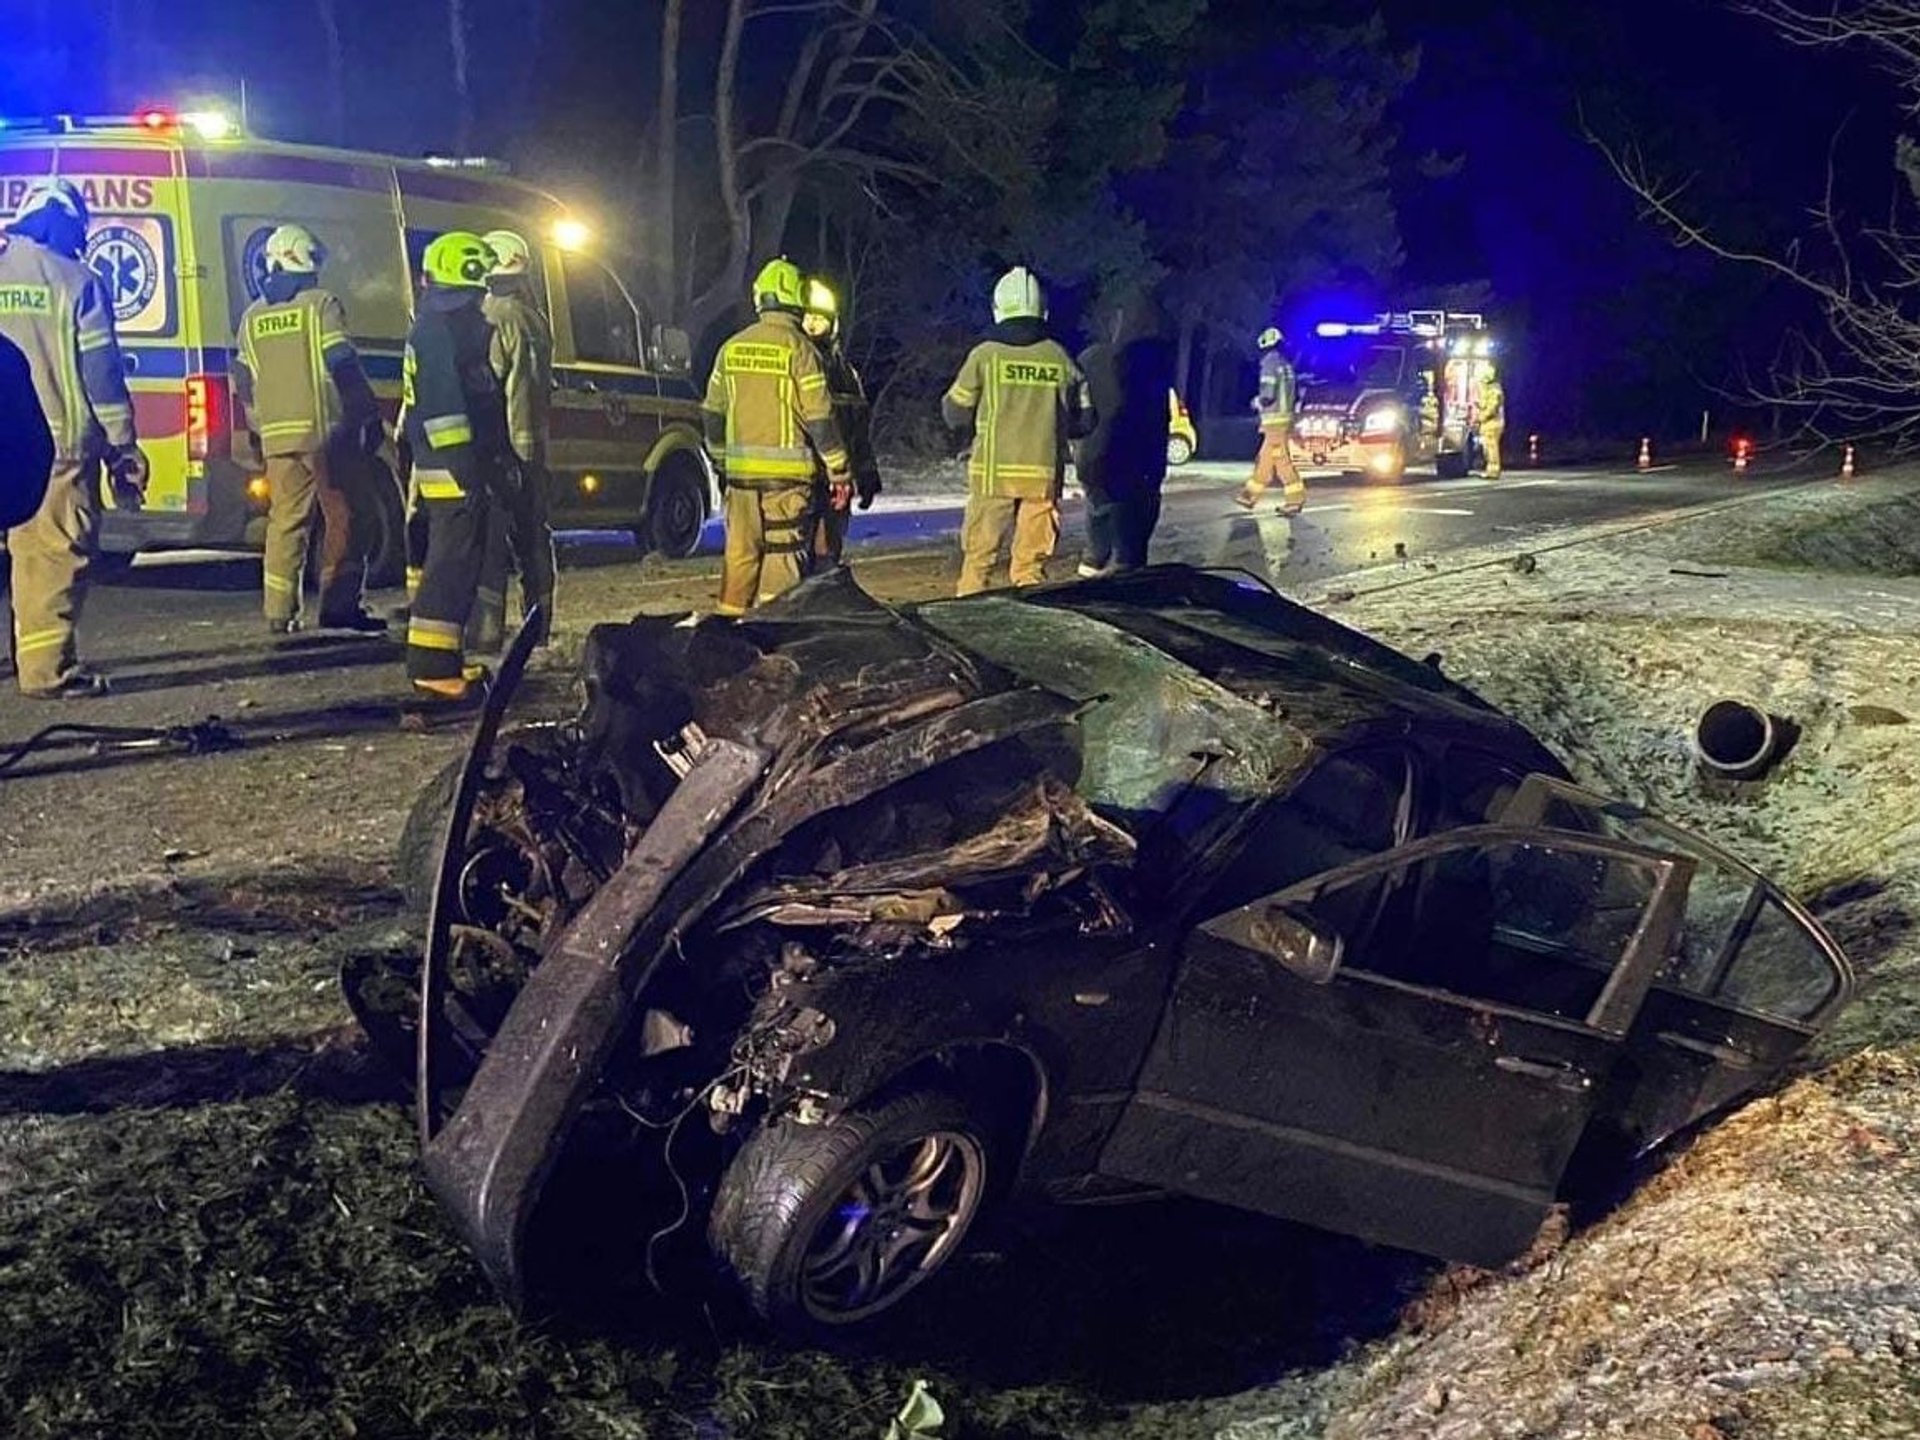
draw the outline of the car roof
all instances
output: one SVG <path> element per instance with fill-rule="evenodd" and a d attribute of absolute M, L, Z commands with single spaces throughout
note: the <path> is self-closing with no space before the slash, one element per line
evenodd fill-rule
<path fill-rule="evenodd" d="M 1166 564 L 1101 579 L 1014 592 L 1021 604 L 1073 612 L 1135 636 L 1231 692 L 1269 702 L 1279 721 L 1301 732 L 1318 749 L 1330 749 L 1385 729 L 1436 728 L 1507 751 L 1545 773 L 1564 774 L 1564 768 L 1526 729 L 1431 664 L 1421 663 L 1278 593 L 1268 584 L 1245 573 Z M 931 622 L 945 608 L 970 601 L 940 601 L 912 608 Z"/>

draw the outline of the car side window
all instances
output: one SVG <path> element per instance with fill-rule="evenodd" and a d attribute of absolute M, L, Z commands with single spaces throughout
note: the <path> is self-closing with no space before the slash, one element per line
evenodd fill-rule
<path fill-rule="evenodd" d="M 1356 932 L 1348 890 L 1379 883 L 1374 874 L 1323 890 L 1306 906 L 1318 925 L 1340 932 L 1349 943 L 1343 969 L 1576 1021 L 1586 1020 L 1636 935 L 1656 879 L 1646 860 L 1557 848 L 1548 841 L 1502 841 L 1450 850 L 1419 860 L 1402 872 L 1399 894 L 1412 898 L 1397 922 Z"/>
<path fill-rule="evenodd" d="M 1389 849 L 1404 840 L 1411 799 L 1411 770 L 1404 752 L 1385 749 L 1353 752 L 1324 759 L 1284 797 L 1268 803 L 1254 820 L 1233 858 L 1215 878 L 1200 913 L 1208 915 L 1222 914 L 1322 872 Z"/>
<path fill-rule="evenodd" d="M 1506 807 L 1527 776 L 1527 769 L 1493 753 L 1457 744 L 1448 748 L 1439 762 L 1429 762 L 1428 770 L 1433 782 L 1425 787 L 1430 797 L 1428 828 L 1432 833 L 1470 825 L 1499 823 Z"/>
<path fill-rule="evenodd" d="M 568 307 L 576 358 L 579 362 L 641 367 L 642 360 L 638 312 L 615 277 L 602 266 L 583 256 L 569 254 L 563 257 Z"/>

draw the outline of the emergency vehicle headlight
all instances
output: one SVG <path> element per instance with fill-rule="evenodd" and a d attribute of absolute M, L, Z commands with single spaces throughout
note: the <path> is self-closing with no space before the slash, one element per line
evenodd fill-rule
<path fill-rule="evenodd" d="M 563 217 L 554 222 L 551 229 L 552 242 L 561 250 L 571 252 L 585 250 L 592 240 L 592 231 L 584 222 L 572 217 Z"/>
<path fill-rule="evenodd" d="M 180 117 L 182 123 L 193 130 L 204 140 L 217 141 L 231 138 L 237 130 L 237 125 L 233 117 L 224 111 L 208 109 L 185 112 Z"/>
<path fill-rule="evenodd" d="M 1404 413 L 1400 407 L 1392 405 L 1376 407 L 1363 417 L 1361 428 L 1363 436 L 1376 436 L 1390 434 L 1401 428 L 1404 420 Z"/>

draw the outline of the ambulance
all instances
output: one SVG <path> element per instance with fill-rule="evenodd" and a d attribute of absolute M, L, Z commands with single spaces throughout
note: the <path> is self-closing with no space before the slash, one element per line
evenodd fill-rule
<path fill-rule="evenodd" d="M 1399 481 L 1410 467 L 1431 465 L 1440 479 L 1465 476 L 1481 454 L 1474 399 L 1483 376 L 1493 364 L 1494 342 L 1483 314 L 1432 310 L 1377 315 L 1365 321 L 1322 321 L 1314 327 L 1312 342 L 1299 358 L 1297 413 L 1290 440 L 1294 460 L 1302 468 L 1331 469 L 1390 482 Z"/>
<path fill-rule="evenodd" d="M 141 442 L 153 470 L 145 508 L 107 511 L 101 543 L 110 558 L 161 548 L 258 546 L 263 538 L 266 489 L 253 461 L 230 375 L 238 317 L 262 289 L 265 239 L 281 222 L 304 224 L 326 247 L 321 283 L 340 297 L 366 370 L 390 420 L 398 407 L 402 358 L 421 255 L 433 237 L 448 230 L 514 229 L 534 250 L 533 274 L 556 335 L 552 459 L 557 523 L 631 531 L 647 546 L 678 557 L 693 553 L 719 500 L 713 467 L 705 453 L 688 337 L 650 322 L 614 271 L 595 257 L 587 224 L 550 195 L 506 176 L 494 162 L 403 158 L 250 139 L 223 113 L 151 110 L 125 117 L 58 117 L 0 122 L 0 222 L 12 215 L 33 180 L 57 174 L 78 184 L 93 211 L 86 261 L 112 298 Z M 378 468 L 374 580 L 397 584 L 404 566 L 403 495 L 384 466 Z"/>

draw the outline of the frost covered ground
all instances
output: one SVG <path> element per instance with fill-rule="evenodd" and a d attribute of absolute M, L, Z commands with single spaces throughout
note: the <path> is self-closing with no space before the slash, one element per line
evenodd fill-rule
<path fill-rule="evenodd" d="M 340 957 L 409 943 L 385 863 L 408 796 L 454 742 L 355 734 L 347 782 L 266 768 L 223 803 L 209 802 L 189 762 L 70 777 L 0 819 L 12 856 L 32 858 L 0 916 L 0 1436 L 876 1437 L 915 1377 L 947 1403 L 947 1436 L 1186 1440 L 1641 1436 L 1704 1440 L 1920 1434 L 1920 496 L 1913 478 L 1804 489 L 1683 523 L 1534 536 L 1531 565 L 1494 550 L 1341 577 L 1306 595 L 1343 620 L 1444 667 L 1531 726 L 1589 783 L 1646 803 L 1774 870 L 1834 927 L 1862 970 L 1861 995 L 1806 1072 L 1708 1132 L 1644 1182 L 1623 1206 L 1512 1276 L 1446 1271 L 1198 1205 L 1025 1221 L 991 1237 L 934 1309 L 870 1351 L 842 1357 L 769 1349 L 725 1315 L 640 1303 L 586 1332 L 517 1324 L 495 1302 L 414 1180 L 407 1116 L 362 1054 L 332 980 Z M 1765 786 L 1717 791 L 1694 778 L 1686 738 L 1697 710 L 1722 694 L 1747 695 L 1802 727 L 1794 753 Z M 901 566 L 900 594 L 926 584 Z"/>

